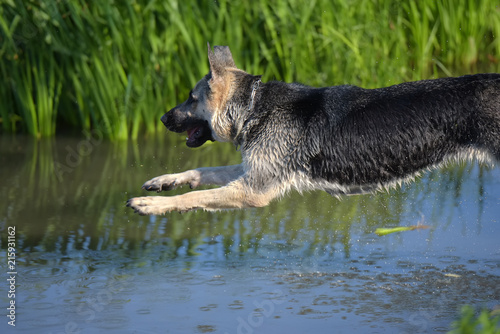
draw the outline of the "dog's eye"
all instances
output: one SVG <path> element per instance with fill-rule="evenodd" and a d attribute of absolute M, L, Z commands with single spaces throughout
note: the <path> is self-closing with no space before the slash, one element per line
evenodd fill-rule
<path fill-rule="evenodd" d="M 194 95 L 192 91 L 190 91 L 189 96 L 189 100 L 191 100 L 191 102 L 196 102 L 198 99 L 199 98 L 195 95 Z"/>

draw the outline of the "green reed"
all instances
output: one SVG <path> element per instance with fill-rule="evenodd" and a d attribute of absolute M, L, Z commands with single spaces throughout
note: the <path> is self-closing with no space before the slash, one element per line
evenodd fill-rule
<path fill-rule="evenodd" d="M 372 88 L 404 81 L 485 71 L 498 72 L 500 53 L 500 6 L 497 1 L 447 0 L 402 1 L 386 0 L 315 0 L 307 2 L 297 0 L 242 2 L 224 0 L 218 1 L 143 0 L 118 2 L 73 0 L 4 0 L 0 5 L 0 75 L 4 80 L 0 92 L 0 120 L 4 132 L 26 132 L 36 136 L 52 136 L 56 133 L 97 129 L 111 139 L 117 140 L 162 131 L 159 116 L 184 99 L 192 85 L 207 72 L 206 43 L 230 46 L 238 66 L 253 74 L 262 74 L 265 80 L 298 81 L 312 85 L 354 84 Z"/>

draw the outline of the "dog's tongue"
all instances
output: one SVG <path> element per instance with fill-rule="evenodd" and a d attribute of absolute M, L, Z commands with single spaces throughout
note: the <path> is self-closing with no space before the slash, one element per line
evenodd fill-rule
<path fill-rule="evenodd" d="M 196 135 L 197 133 L 200 129 L 200 127 L 195 127 L 187 130 L 188 140 L 194 140 L 193 135 Z"/>

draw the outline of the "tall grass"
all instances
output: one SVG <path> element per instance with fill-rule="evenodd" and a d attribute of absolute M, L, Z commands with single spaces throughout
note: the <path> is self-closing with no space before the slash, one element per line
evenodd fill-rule
<path fill-rule="evenodd" d="M 49 136 L 67 131 L 99 130 L 109 138 L 118 140 L 156 132 L 161 128 L 158 119 L 167 110 L 185 98 L 192 85 L 207 72 L 206 43 L 230 46 L 238 66 L 254 74 L 263 74 L 265 80 L 299 81 L 313 85 L 353 84 L 374 87 L 410 80 L 483 71 L 498 71 L 500 54 L 500 6 L 497 1 L 449 0 L 396 1 L 392 0 L 339 0 L 227 1 L 142 0 L 130 1 L 40 0 L 3 0 L 0 6 L 0 76 L 5 81 L 0 86 L 0 115 L 3 132 L 27 132 L 35 136 Z"/>

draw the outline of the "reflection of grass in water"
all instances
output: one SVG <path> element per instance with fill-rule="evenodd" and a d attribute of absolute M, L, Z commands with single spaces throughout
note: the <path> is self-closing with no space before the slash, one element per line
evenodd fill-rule
<path fill-rule="evenodd" d="M 75 249 L 105 250 L 109 249 L 144 250 L 150 242 L 162 242 L 166 248 L 163 256 L 174 257 L 180 248 L 192 255 L 197 254 L 197 248 L 215 238 L 221 238 L 224 255 L 255 252 L 267 242 L 279 241 L 285 248 L 300 245 L 303 252 L 314 252 L 316 248 L 341 246 L 344 254 L 349 257 L 352 233 L 372 234 L 377 227 L 396 226 L 410 212 L 418 212 L 426 202 L 422 199 L 431 194 L 436 197 L 436 203 L 445 203 L 426 223 L 438 221 L 450 198 L 462 196 L 460 188 L 462 168 L 453 168 L 431 175 L 430 180 L 437 177 L 446 194 L 435 194 L 430 182 L 417 182 L 411 188 L 373 195 L 344 197 L 341 201 L 321 192 L 301 194 L 293 192 L 282 200 L 260 209 L 226 211 L 214 213 L 205 212 L 173 213 L 153 218 L 137 216 L 123 205 L 127 199 L 135 196 L 156 195 L 140 190 L 142 183 L 153 176 L 197 167 L 239 163 L 239 154 L 231 145 L 215 144 L 193 152 L 183 146 L 176 134 L 168 134 L 167 142 L 179 142 L 180 148 L 169 147 L 162 137 L 140 142 L 113 144 L 104 142 L 97 146 L 59 182 L 54 172 L 55 163 L 65 163 L 69 148 L 78 147 L 79 140 L 48 140 L 36 141 L 6 138 L 2 143 L 2 156 L 7 157 L 8 163 L 2 165 L 4 175 L 11 175 L 0 187 L 0 198 L 9 205 L 0 207 L 0 220 L 16 223 L 24 242 L 24 250 L 40 246 L 44 249 L 65 252 Z M 186 188 L 168 194 L 177 194 L 190 190 Z"/>
<path fill-rule="evenodd" d="M 79 130 L 97 128 L 113 139 L 135 138 L 143 131 L 153 133 L 161 128 L 158 117 L 185 97 L 192 85 L 208 71 L 205 46 L 207 41 L 231 46 L 238 65 L 249 72 L 263 75 L 265 80 L 299 81 L 313 85 L 326 85 L 350 83 L 374 87 L 443 74 L 447 75 L 479 71 L 498 71 L 500 24 L 498 2 L 493 0 L 475 1 L 412 1 L 402 4 L 397 1 L 342 0 L 237 2 L 231 1 L 149 1 L 124 2 L 92 1 L 32 1 L 10 0 L 0 4 L 0 29 L 2 36 L 0 74 L 9 84 L 0 86 L 0 117 L 4 131 L 24 131 L 37 136 L 52 136 L 57 126 Z"/>

